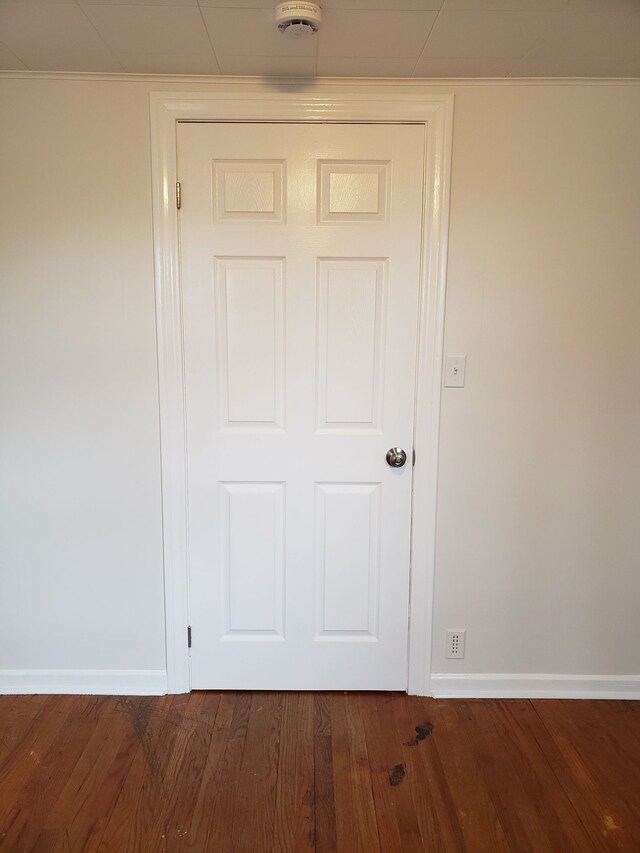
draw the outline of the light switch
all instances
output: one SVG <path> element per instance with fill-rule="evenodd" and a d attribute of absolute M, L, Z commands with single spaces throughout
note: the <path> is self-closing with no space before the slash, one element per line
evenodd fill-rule
<path fill-rule="evenodd" d="M 465 382 L 466 362 L 466 356 L 462 355 L 450 355 L 445 358 L 444 387 L 464 387 Z"/>

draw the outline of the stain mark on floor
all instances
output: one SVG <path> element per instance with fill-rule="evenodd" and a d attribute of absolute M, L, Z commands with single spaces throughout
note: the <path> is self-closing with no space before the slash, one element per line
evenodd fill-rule
<path fill-rule="evenodd" d="M 424 722 L 424 723 L 415 727 L 415 736 L 405 743 L 410 746 L 416 746 L 420 742 L 426 739 L 433 731 L 433 724 L 429 722 Z"/>
<path fill-rule="evenodd" d="M 134 697 L 122 696 L 116 698 L 115 702 L 116 706 L 130 717 L 131 723 L 138 740 L 143 741 L 144 737 L 150 717 L 153 711 L 153 701 L 148 697 Z"/>
<path fill-rule="evenodd" d="M 406 773 L 404 764 L 401 763 L 394 766 L 394 767 L 389 775 L 389 782 L 392 787 L 395 787 L 401 784 L 404 779 Z"/>

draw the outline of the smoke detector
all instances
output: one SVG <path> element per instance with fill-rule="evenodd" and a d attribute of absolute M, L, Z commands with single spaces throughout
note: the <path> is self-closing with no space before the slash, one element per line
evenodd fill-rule
<path fill-rule="evenodd" d="M 320 29 L 322 17 L 321 9 L 318 5 L 308 2 L 284 2 L 277 5 L 275 11 L 275 22 L 279 31 L 290 38 L 304 38 L 312 36 Z"/>

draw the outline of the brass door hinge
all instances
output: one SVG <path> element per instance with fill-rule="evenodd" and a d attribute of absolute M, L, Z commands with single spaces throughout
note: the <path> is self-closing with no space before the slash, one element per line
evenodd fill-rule
<path fill-rule="evenodd" d="M 181 208 L 181 184 L 180 182 L 176 182 L 176 201 L 177 209 L 180 210 Z"/>

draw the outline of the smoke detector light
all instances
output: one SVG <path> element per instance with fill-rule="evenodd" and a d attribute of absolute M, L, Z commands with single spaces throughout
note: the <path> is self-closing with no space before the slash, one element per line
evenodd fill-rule
<path fill-rule="evenodd" d="M 275 11 L 275 22 L 279 31 L 290 38 L 307 38 L 317 33 L 321 26 L 322 14 L 319 6 L 309 2 L 285 2 L 277 5 Z"/>

